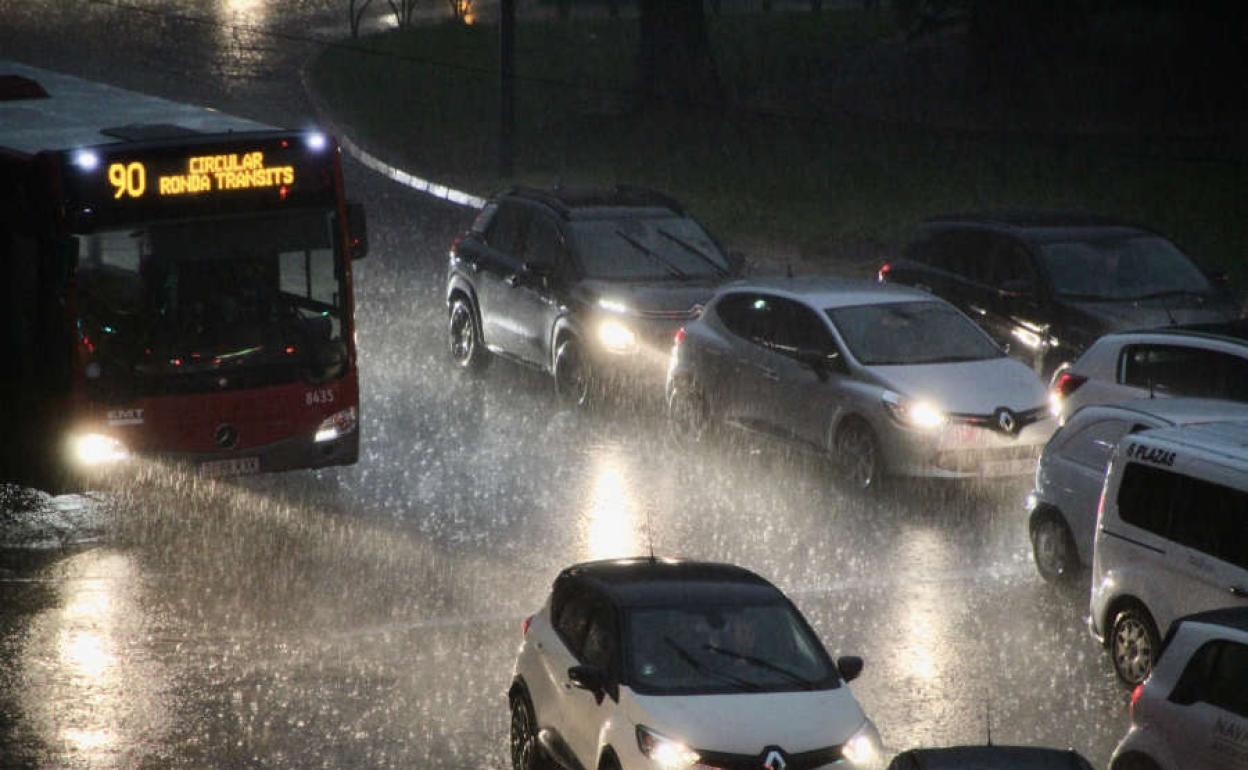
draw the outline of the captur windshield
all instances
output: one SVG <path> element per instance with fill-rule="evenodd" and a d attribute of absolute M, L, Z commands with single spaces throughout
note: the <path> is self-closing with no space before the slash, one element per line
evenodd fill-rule
<path fill-rule="evenodd" d="M 1004 352 L 994 344 L 990 338 L 957 310 L 941 302 L 918 301 L 835 308 L 826 311 L 854 357 L 864 365 L 891 365 L 947 363 L 984 360 L 1005 356 Z"/>
<path fill-rule="evenodd" d="M 707 606 L 674 606 L 635 608 L 628 613 L 629 682 L 636 691 L 649 694 L 679 694 L 808 690 L 836 687 L 840 681 L 823 647 L 789 605 L 780 602 L 767 604 Z"/>
<path fill-rule="evenodd" d="M 1081 300 L 1131 301 L 1189 294 L 1204 295 L 1213 292 L 1211 284 L 1191 260 L 1166 239 L 1155 236 L 1133 236 L 1061 241 L 1044 244 L 1039 250 L 1041 260 L 1046 268 L 1055 292 L 1069 299 Z"/>
<path fill-rule="evenodd" d="M 343 323 L 343 289 L 328 212 L 303 212 L 269 216 L 154 223 L 80 235 L 78 286 L 79 335 L 90 356 L 84 373 L 98 395 L 125 398 L 146 394 L 211 390 L 306 380 L 315 382 L 339 375 L 346 364 Z"/>
<path fill-rule="evenodd" d="M 601 280 L 663 280 L 702 279 L 728 275 L 729 263 L 715 243 L 696 221 L 683 217 L 651 217 L 613 218 L 577 221 L 571 225 L 577 258 L 586 277 Z"/>

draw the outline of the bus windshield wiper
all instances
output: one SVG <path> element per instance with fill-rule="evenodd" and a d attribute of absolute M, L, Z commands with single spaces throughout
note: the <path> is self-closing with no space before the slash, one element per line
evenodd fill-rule
<path fill-rule="evenodd" d="M 613 232 L 620 237 L 640 252 L 651 258 L 658 263 L 672 275 L 682 278 L 687 278 L 688 275 L 674 266 L 664 259 L 658 254 L 631 236 L 618 229 Z"/>
<path fill-rule="evenodd" d="M 817 686 L 817 682 L 812 681 L 784 667 L 765 659 L 708 643 L 702 646 L 707 650 L 745 662 L 750 664 L 779 674 L 804 687 L 812 689 Z"/>
<path fill-rule="evenodd" d="M 721 275 L 726 275 L 728 271 L 715 260 L 706 253 L 679 237 L 661 228 L 656 228 L 656 232 L 702 260 L 711 266 L 715 271 Z"/>
<path fill-rule="evenodd" d="M 729 673 L 709 668 L 699 661 L 687 650 L 668 635 L 661 638 L 664 643 L 671 647 L 682 660 L 697 672 L 714 676 L 731 683 L 745 690 L 757 690 L 761 689 L 757 684 L 733 676 Z"/>

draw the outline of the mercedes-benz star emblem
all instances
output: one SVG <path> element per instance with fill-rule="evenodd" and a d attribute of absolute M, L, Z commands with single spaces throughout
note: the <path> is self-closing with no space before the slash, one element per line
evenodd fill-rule
<path fill-rule="evenodd" d="M 227 423 L 217 427 L 214 433 L 214 441 L 220 448 L 227 449 L 232 449 L 237 445 L 239 437 L 237 429 L 233 426 Z"/>
<path fill-rule="evenodd" d="M 768 750 L 763 761 L 762 766 L 766 770 L 784 770 L 787 766 L 787 761 L 782 751 L 777 748 Z"/>
<path fill-rule="evenodd" d="M 1014 433 L 1017 426 L 1017 420 L 1013 412 L 1006 408 L 1002 408 L 997 411 L 996 417 L 997 423 L 1003 432 L 1010 434 Z"/>

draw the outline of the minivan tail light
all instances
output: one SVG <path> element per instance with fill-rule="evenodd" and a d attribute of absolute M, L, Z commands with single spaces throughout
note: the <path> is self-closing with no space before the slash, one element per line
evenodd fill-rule
<path fill-rule="evenodd" d="M 674 347 L 679 347 L 688 334 L 683 326 L 676 331 L 673 340 Z"/>
<path fill-rule="evenodd" d="M 892 264 L 886 261 L 878 270 L 877 278 L 879 282 L 886 282 L 892 270 Z"/>
<path fill-rule="evenodd" d="M 1132 692 L 1129 711 L 1131 720 L 1134 723 L 1136 719 L 1136 713 L 1137 705 L 1142 695 L 1144 687 L 1144 683 L 1140 683 Z"/>
<path fill-rule="evenodd" d="M 531 625 L 533 618 L 531 615 L 524 618 L 521 625 L 522 635 L 527 635 Z"/>
<path fill-rule="evenodd" d="M 1052 389 L 1054 394 L 1058 397 L 1063 399 L 1069 397 L 1087 381 L 1087 377 L 1075 374 L 1068 371 L 1063 371 L 1058 375 L 1053 384 Z"/>
<path fill-rule="evenodd" d="M 464 236 L 462 234 L 455 237 L 450 247 L 449 254 L 452 258 L 458 253 L 459 246 L 460 246 L 463 240 Z"/>

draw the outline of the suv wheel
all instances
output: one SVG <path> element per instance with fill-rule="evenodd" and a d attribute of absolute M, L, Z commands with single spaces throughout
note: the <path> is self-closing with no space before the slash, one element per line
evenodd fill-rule
<path fill-rule="evenodd" d="M 512 766 L 513 770 L 547 770 L 551 765 L 546 759 L 537 738 L 536 724 L 531 708 L 523 694 L 515 694 L 510 698 L 511 710 L 510 743 Z"/>
<path fill-rule="evenodd" d="M 1038 571 L 1045 581 L 1055 584 L 1069 583 L 1077 571 L 1077 550 L 1070 530 L 1058 512 L 1051 510 L 1046 510 L 1039 515 L 1031 527 L 1030 535 L 1033 547 L 1033 558 Z"/>
<path fill-rule="evenodd" d="M 462 297 L 457 297 L 452 303 L 449 314 L 448 328 L 449 332 L 449 347 L 452 360 L 459 368 L 476 371 L 482 370 L 489 360 L 487 351 L 483 348 L 479 325 L 473 307 L 470 301 Z"/>
<path fill-rule="evenodd" d="M 554 364 L 554 378 L 556 395 L 563 402 L 574 407 L 585 407 L 589 403 L 592 384 L 592 373 L 589 363 L 585 358 L 579 342 L 576 338 L 568 338 L 559 344 L 556 352 Z"/>
<path fill-rule="evenodd" d="M 1145 681 L 1155 662 L 1160 642 L 1154 621 L 1141 606 L 1133 604 L 1118 612 L 1114 618 L 1110 640 L 1110 652 L 1116 673 L 1123 682 L 1133 687 Z"/>
<path fill-rule="evenodd" d="M 678 446 L 688 446 L 700 443 L 707 437 L 710 427 L 709 407 L 703 392 L 698 386 L 686 379 L 674 383 L 667 403 L 668 431 L 674 444 Z"/>
<path fill-rule="evenodd" d="M 852 491 L 862 494 L 872 494 L 878 491 L 882 484 L 883 474 L 882 458 L 878 440 L 869 425 L 862 420 L 854 418 L 847 421 L 836 432 L 831 449 L 831 459 L 843 483 Z"/>

